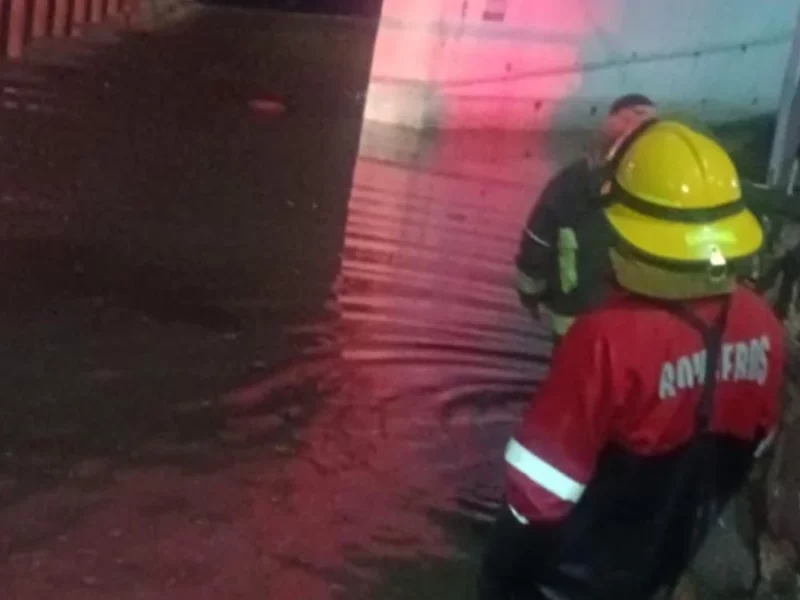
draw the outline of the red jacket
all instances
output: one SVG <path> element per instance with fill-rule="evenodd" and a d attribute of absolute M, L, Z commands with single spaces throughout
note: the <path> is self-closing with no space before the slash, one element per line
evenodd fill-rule
<path fill-rule="evenodd" d="M 548 378 L 540 388 L 506 450 L 507 502 L 520 522 L 561 529 L 550 549 L 558 548 L 559 558 L 547 557 L 552 563 L 569 559 L 598 570 L 608 561 L 621 569 L 627 559 L 638 570 L 657 567 L 633 564 L 649 543 L 659 546 L 651 560 L 658 565 L 670 545 L 686 546 L 696 526 L 693 521 L 701 503 L 722 506 L 745 481 L 757 445 L 776 427 L 784 356 L 783 329 L 766 304 L 750 290 L 738 288 L 730 298 L 720 352 L 706 447 L 690 457 L 688 451 L 698 437 L 696 415 L 703 388 L 706 353 L 703 338 L 697 329 L 657 303 L 620 293 L 602 308 L 578 320 L 558 348 Z M 721 309 L 721 298 L 687 302 L 686 307 L 705 322 L 712 323 Z M 696 486 L 714 488 L 701 499 Z M 700 462 L 711 466 L 708 473 L 698 473 Z"/>

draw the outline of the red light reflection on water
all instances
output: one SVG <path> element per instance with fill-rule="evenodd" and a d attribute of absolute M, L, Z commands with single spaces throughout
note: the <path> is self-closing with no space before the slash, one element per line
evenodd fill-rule
<path fill-rule="evenodd" d="M 459 512 L 459 497 L 477 487 L 497 491 L 502 445 L 516 414 L 515 406 L 492 407 L 492 398 L 515 397 L 524 402 L 544 368 L 547 349 L 518 305 L 513 290 L 512 260 L 522 224 L 540 188 L 559 162 L 576 154 L 574 145 L 563 154 L 548 137 L 521 132 L 485 133 L 450 131 L 423 139 L 404 131 L 367 127 L 355 173 L 327 358 L 318 367 L 318 388 L 324 404 L 302 435 L 302 451 L 285 464 L 280 481 L 286 492 L 278 509 L 267 493 L 254 496 L 254 512 L 265 540 L 269 540 L 269 598 L 326 598 L 370 588 L 380 574 L 376 565 L 391 558 L 446 557 L 457 551 L 430 511 Z M 440 94 L 439 123 L 447 127 L 475 121 L 473 111 L 501 110 L 537 98 L 547 99 L 537 118 L 545 130 L 554 120 L 560 102 L 578 87 L 581 78 L 571 67 L 579 57 L 581 40 L 598 21 L 578 0 L 559 6 L 544 2 L 516 3 L 505 17 L 518 31 L 528 28 L 539 33 L 519 39 L 455 36 L 428 26 L 442 15 L 428 15 L 435 3 L 386 0 L 373 61 L 371 81 L 402 85 L 423 82 Z M 565 68 L 562 75 L 519 77 L 520 72 Z M 456 13 L 443 15 L 452 22 L 461 18 Z"/>
<path fill-rule="evenodd" d="M 280 378 L 237 391 L 228 401 L 241 406 L 313 379 L 322 407 L 301 434 L 300 454 L 287 460 L 278 478 L 253 494 L 253 512 L 268 550 L 268 598 L 323 598 L 369 589 L 380 575 L 379 563 L 398 558 L 452 557 L 457 550 L 430 512 L 455 513 L 465 489 L 495 486 L 503 439 L 517 412 L 513 407 L 450 410 L 464 398 L 512 395 L 523 400 L 542 371 L 548 347 L 534 336 L 534 327 L 516 305 L 511 264 L 521 226 L 537 191 L 554 166 L 544 139 L 524 134 L 465 136 L 453 131 L 427 143 L 399 130 L 378 130 L 368 127 L 355 171 L 333 321 L 319 329 L 327 350 L 315 364 L 300 365 Z M 404 155 L 401 163 L 390 157 Z"/>

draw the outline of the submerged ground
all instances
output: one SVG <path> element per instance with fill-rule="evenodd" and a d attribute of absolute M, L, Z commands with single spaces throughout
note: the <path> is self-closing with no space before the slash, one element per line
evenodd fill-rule
<path fill-rule="evenodd" d="M 37 47 L 27 61 L 3 67 L 0 118 L 0 268 L 7 290 L 0 297 L 4 374 L 0 421 L 0 597 L 21 599 L 228 598 L 284 600 L 470 598 L 476 556 L 489 513 L 499 494 L 501 451 L 515 417 L 547 367 L 548 334 L 519 311 L 514 294 L 511 262 L 521 224 L 546 176 L 580 149 L 580 137 L 515 133 L 443 133 L 425 136 L 360 123 L 374 32 L 371 23 L 205 10 L 152 34 L 96 34 L 94 39 Z M 750 128 L 724 133 L 740 148 L 759 156 Z"/>

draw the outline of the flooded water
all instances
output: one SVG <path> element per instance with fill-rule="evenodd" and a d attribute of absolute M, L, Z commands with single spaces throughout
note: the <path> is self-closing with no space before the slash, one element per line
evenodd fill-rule
<path fill-rule="evenodd" d="M 500 497 L 501 453 L 511 425 L 547 366 L 549 351 L 548 336 L 518 309 L 513 287 L 513 258 L 530 199 L 530 187 L 496 170 L 491 176 L 484 156 L 470 157 L 463 140 L 416 140 L 417 161 L 396 162 L 384 157 L 392 151 L 403 154 L 403 133 L 368 127 L 354 173 L 340 268 L 327 320 L 292 329 L 292 335 L 310 335 L 315 341 L 304 350 L 304 358 L 262 381 L 236 390 L 225 398 L 230 411 L 243 414 L 228 421 L 248 429 L 256 412 L 274 419 L 274 398 L 288 395 L 303 403 L 296 390 L 312 388 L 319 407 L 300 434 L 298 453 L 288 461 L 286 515 L 269 505 L 260 519 L 281 542 L 282 551 L 325 573 L 345 572 L 365 584 L 381 579 L 379 565 L 426 564 L 456 556 L 464 558 L 464 549 L 450 539 L 454 533 L 478 534 Z M 549 167 L 515 155 L 513 144 L 497 162 L 527 164 L 529 176 Z M 421 592 L 411 579 L 400 588 L 365 597 L 410 598 Z M 302 563 L 286 566 L 273 581 L 304 579 Z M 449 593 L 456 598 L 473 584 L 469 572 Z M 314 598 L 323 592 L 316 586 L 305 593 Z M 274 598 L 286 587 L 278 582 Z M 474 140 L 473 153 L 485 141 Z M 316 583 L 329 583 L 324 575 Z"/>
<path fill-rule="evenodd" d="M 341 21 L 325 30 L 317 21 L 241 13 L 203 13 L 163 32 L 114 40 L 74 66 L 49 60 L 25 66 L 46 92 L 53 110 L 3 115 L 4 228 L 2 270 L 12 288 L 0 306 L 6 336 L 0 489 L 0 592 L 7 598 L 268 598 L 272 600 L 344 598 L 470 598 L 481 537 L 500 494 L 502 449 L 517 416 L 548 366 L 548 332 L 522 312 L 513 290 L 513 258 L 524 219 L 545 178 L 577 148 L 573 142 L 518 134 L 453 132 L 427 137 L 360 122 L 372 34 L 369 26 Z M 53 75 L 67 68 L 81 74 L 66 82 Z"/>

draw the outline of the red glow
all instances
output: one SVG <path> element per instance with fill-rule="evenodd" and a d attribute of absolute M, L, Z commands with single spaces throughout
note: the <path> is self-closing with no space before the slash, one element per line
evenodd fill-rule
<path fill-rule="evenodd" d="M 458 127 L 549 128 L 558 117 L 559 104 L 581 87 L 580 63 L 583 45 L 591 34 L 614 26 L 618 2 L 571 0 L 559 3 L 542 0 L 507 3 L 503 22 L 484 22 L 485 0 L 455 0 L 429 1 L 385 0 L 373 61 L 371 98 L 366 117 L 389 122 L 396 120 L 393 116 L 408 110 L 409 105 L 423 102 L 439 127 Z"/>
<path fill-rule="evenodd" d="M 521 312 L 512 288 L 511 265 L 522 223 L 540 186 L 554 167 L 548 140 L 523 133 L 481 134 L 453 131 L 426 140 L 404 130 L 366 126 L 356 167 L 331 325 L 325 326 L 325 349 L 315 361 L 298 365 L 275 378 L 238 390 L 227 398 L 226 405 L 242 409 L 313 381 L 324 403 L 303 430 L 298 452 L 280 466 L 267 465 L 263 484 L 252 491 L 252 511 L 265 547 L 265 597 L 331 599 L 376 585 L 381 566 L 359 561 L 451 557 L 458 549 L 430 512 L 459 513 L 458 497 L 472 486 L 489 484 L 491 477 L 481 481 L 472 469 L 499 458 L 500 445 L 488 451 L 480 433 L 514 419 L 514 409 L 506 408 L 497 413 L 442 416 L 462 396 L 488 385 L 495 394 L 511 391 L 525 397 L 526 382 L 537 375 L 536 365 L 512 356 L 497 357 L 474 350 L 528 351 L 530 322 Z M 252 419 L 228 424 L 249 431 Z M 279 415 L 270 414 L 263 425 L 269 427 Z M 334 583 L 339 578 L 348 582 L 342 589 Z"/>
<path fill-rule="evenodd" d="M 271 98 L 252 99 L 249 103 L 250 108 L 255 111 L 267 115 L 276 116 L 285 113 L 287 107 L 280 100 Z"/>

